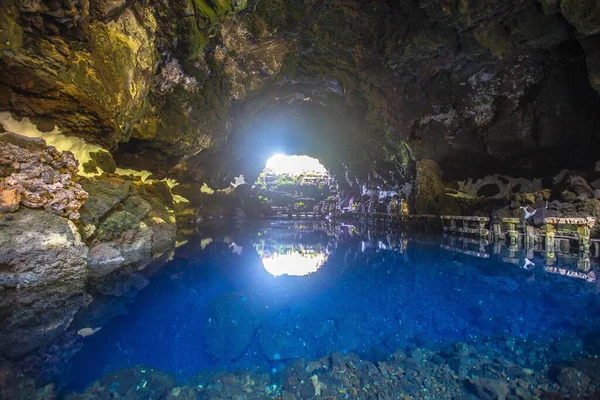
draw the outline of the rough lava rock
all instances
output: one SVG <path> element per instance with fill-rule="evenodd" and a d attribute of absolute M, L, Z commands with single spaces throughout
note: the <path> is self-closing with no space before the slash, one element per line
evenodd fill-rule
<path fill-rule="evenodd" d="M 588 183 L 584 178 L 578 175 L 576 175 L 571 177 L 568 181 L 568 188 L 578 196 L 586 199 L 589 198 L 594 198 L 594 190 Z"/>
<path fill-rule="evenodd" d="M 3 3 L 0 8 L 0 20 L 3 26 L 0 49 L 0 109 L 10 110 L 19 115 L 31 117 L 42 126 L 59 126 L 63 132 L 84 137 L 110 146 L 123 139 L 144 110 L 156 65 L 155 41 L 158 23 L 148 6 L 123 7 L 123 2 L 94 0 L 79 3 L 13 2 Z"/>
<path fill-rule="evenodd" d="M 31 208 L 42 208 L 48 212 L 74 220 L 79 218 L 78 210 L 87 198 L 87 194 L 75 180 L 77 175 L 78 163 L 70 152 L 60 152 L 51 146 L 47 146 L 44 140 L 39 138 L 33 139 L 11 133 L 2 133 L 0 139 L 0 211 L 14 211 L 18 208 L 18 204 Z"/>
<path fill-rule="evenodd" d="M 166 208 L 161 199 L 151 195 L 142 193 L 146 185 L 135 184 L 115 177 L 112 182 L 98 179 L 87 180 L 82 183 L 92 194 L 90 204 L 86 203 L 82 209 L 82 221 L 86 224 L 84 229 L 87 242 L 90 247 L 89 257 L 89 265 L 94 276 L 103 276 L 122 266 L 137 263 L 149 263 L 152 259 L 162 255 L 174 245 L 176 233 L 175 217 Z"/>

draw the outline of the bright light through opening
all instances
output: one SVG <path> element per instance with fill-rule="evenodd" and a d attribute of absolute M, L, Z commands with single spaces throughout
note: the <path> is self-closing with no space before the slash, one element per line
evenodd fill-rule
<path fill-rule="evenodd" d="M 317 159 L 302 155 L 296 155 L 290 156 L 282 154 L 276 154 L 269 159 L 266 164 L 265 170 L 268 170 L 276 174 L 300 175 L 304 173 L 310 173 L 327 174 L 327 170 Z"/>
<path fill-rule="evenodd" d="M 322 253 L 306 254 L 302 254 L 298 252 L 290 251 L 289 253 L 280 254 L 276 253 L 263 258 L 262 260 L 264 267 L 271 275 L 276 276 L 286 275 L 295 276 L 304 276 L 315 272 L 324 264 L 327 255 Z"/>

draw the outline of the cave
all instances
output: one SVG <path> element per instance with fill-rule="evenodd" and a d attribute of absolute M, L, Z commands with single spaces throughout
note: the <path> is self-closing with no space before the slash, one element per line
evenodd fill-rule
<path fill-rule="evenodd" d="M 337 185 L 327 169 L 317 159 L 304 155 L 286 155 L 277 153 L 268 159 L 264 168 L 256 180 L 255 185 L 258 192 L 257 196 L 267 204 L 272 214 L 283 211 L 287 213 L 300 212 L 306 216 L 317 207 L 319 203 L 333 199 L 337 192 Z"/>
<path fill-rule="evenodd" d="M 4 0 L 0 6 L 0 399 L 201 398 L 273 399 L 370 398 L 461 399 L 600 398 L 600 278 L 600 2 L 591 0 Z"/>

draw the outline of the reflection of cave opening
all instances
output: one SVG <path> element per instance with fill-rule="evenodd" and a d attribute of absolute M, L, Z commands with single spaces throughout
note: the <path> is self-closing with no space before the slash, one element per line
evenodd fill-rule
<path fill-rule="evenodd" d="M 321 204 L 334 199 L 337 189 L 334 180 L 327 169 L 317 159 L 304 155 L 290 155 L 276 154 L 268 160 L 263 170 L 258 177 L 255 186 L 258 190 L 262 199 L 268 202 L 276 212 L 288 212 L 292 211 L 303 212 L 311 212 Z"/>
<path fill-rule="evenodd" d="M 332 237 L 327 231 L 327 224 L 315 221 L 302 221 L 291 224 L 276 222 L 260 233 L 260 238 L 253 244 L 261 259 L 265 270 L 274 276 L 288 275 L 293 276 L 304 276 L 315 272 L 321 268 L 327 259 L 329 252 L 330 241 Z"/>
<path fill-rule="evenodd" d="M 326 252 L 319 248 L 315 249 L 298 246 L 297 248 L 291 247 L 286 249 L 284 248 L 267 253 L 263 253 L 261 257 L 265 269 L 273 276 L 287 275 L 294 276 L 302 276 L 310 274 L 317 271 L 321 267 L 325 261 L 327 256 Z"/>

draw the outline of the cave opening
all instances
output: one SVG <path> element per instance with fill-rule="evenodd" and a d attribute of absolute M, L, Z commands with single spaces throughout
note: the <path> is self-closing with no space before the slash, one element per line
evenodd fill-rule
<path fill-rule="evenodd" d="M 264 269 L 271 275 L 275 277 L 284 276 L 303 276 L 315 273 L 324 265 L 329 255 L 329 245 L 327 236 L 323 236 L 323 223 L 319 221 L 308 223 L 304 221 L 290 225 L 287 221 L 282 222 L 275 222 L 261 230 L 261 235 L 253 244 L 253 245 L 261 260 Z"/>
<path fill-rule="evenodd" d="M 259 174 L 254 186 L 258 191 L 260 198 L 269 204 L 274 212 L 282 214 L 313 212 L 328 201 L 332 201 L 337 191 L 337 186 L 333 177 L 324 165 L 316 158 L 305 155 L 289 155 L 278 153 L 268 159 L 263 170 Z"/>

